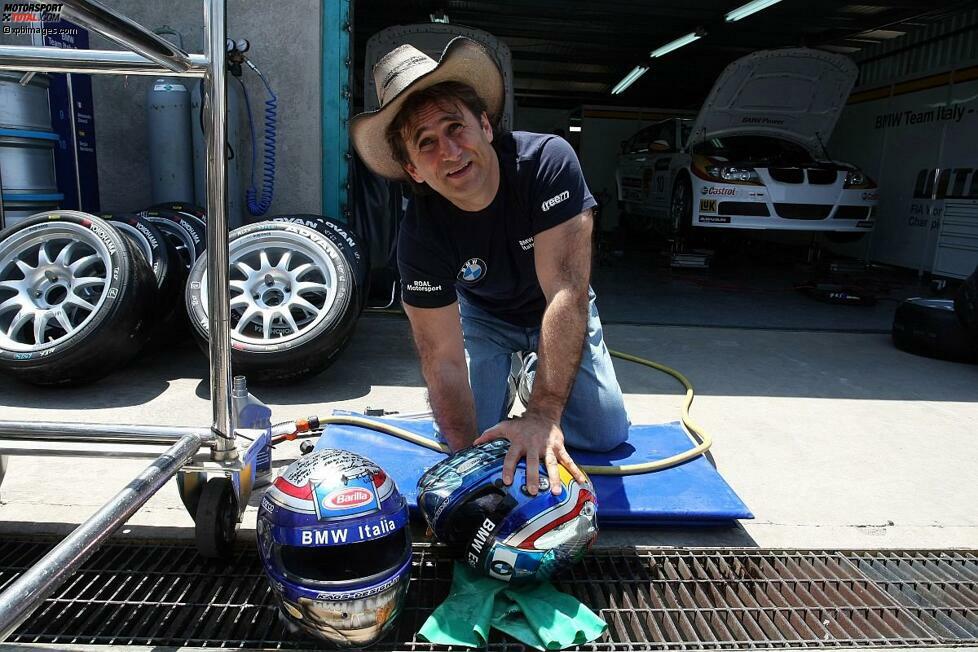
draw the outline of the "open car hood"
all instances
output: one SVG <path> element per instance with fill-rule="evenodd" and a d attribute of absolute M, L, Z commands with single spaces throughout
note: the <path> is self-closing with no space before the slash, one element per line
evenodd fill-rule
<path fill-rule="evenodd" d="M 820 141 L 826 144 L 857 78 L 858 70 L 854 62 L 846 56 L 805 48 L 757 51 L 730 64 L 717 79 L 693 126 L 689 143 L 693 145 L 713 137 L 736 134 L 751 134 L 786 138 L 804 145 L 812 152 L 822 152 Z"/>

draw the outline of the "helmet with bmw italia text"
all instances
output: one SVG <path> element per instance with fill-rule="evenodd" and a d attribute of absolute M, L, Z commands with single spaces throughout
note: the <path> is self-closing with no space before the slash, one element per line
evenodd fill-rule
<path fill-rule="evenodd" d="M 424 474 L 418 483 L 418 506 L 435 535 L 440 541 L 464 546 L 464 561 L 471 567 L 491 577 L 506 581 L 544 579 L 578 561 L 597 537 L 597 500 L 590 480 L 582 484 L 576 481 L 564 467 L 559 467 L 561 487 L 558 495 L 550 491 L 545 467 L 540 470 L 540 489 L 535 496 L 527 492 L 525 459 L 518 463 L 512 485 L 505 486 L 502 479 L 503 461 L 510 445 L 507 440 L 498 440 L 466 449 L 438 463 Z"/>
<path fill-rule="evenodd" d="M 411 569 L 411 548 L 407 504 L 390 477 L 370 460 L 345 450 L 323 449 L 294 461 L 265 493 L 260 504 L 257 523 L 258 548 L 262 563 L 285 620 L 313 635 L 341 646 L 367 646 L 381 638 L 392 626 L 406 599 Z"/>

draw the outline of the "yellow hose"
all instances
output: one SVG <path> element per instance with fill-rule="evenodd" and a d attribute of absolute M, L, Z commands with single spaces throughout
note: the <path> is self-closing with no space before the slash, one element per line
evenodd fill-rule
<path fill-rule="evenodd" d="M 675 466 L 706 453 L 712 445 L 712 438 L 693 422 L 689 415 L 689 408 L 693 401 L 694 393 L 692 385 L 680 372 L 661 364 L 636 356 L 611 350 L 612 356 L 656 369 L 668 374 L 678 380 L 686 389 L 685 399 L 681 414 L 681 421 L 684 430 L 695 446 L 682 453 L 658 460 L 639 464 L 619 465 L 581 465 L 581 470 L 590 475 L 626 476 L 654 472 Z M 438 452 L 451 453 L 446 445 L 401 428 L 364 417 L 341 415 L 334 415 L 319 419 L 320 424 L 353 425 L 395 436 L 401 439 Z"/>

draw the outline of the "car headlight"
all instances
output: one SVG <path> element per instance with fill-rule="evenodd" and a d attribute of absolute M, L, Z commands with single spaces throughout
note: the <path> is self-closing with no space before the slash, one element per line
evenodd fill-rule
<path fill-rule="evenodd" d="M 708 175 L 715 179 L 727 182 L 742 183 L 758 182 L 759 178 L 756 171 L 752 168 L 746 168 L 727 166 L 707 166 L 706 171 Z"/>
<path fill-rule="evenodd" d="M 763 185 L 762 181 L 753 167 L 731 165 L 730 161 L 720 158 L 694 154 L 691 161 L 690 170 L 695 176 L 706 181 L 734 184 Z"/>
<path fill-rule="evenodd" d="M 859 169 L 854 168 L 847 171 L 846 174 L 844 184 L 844 188 L 873 188 L 877 186 L 874 181 Z"/>

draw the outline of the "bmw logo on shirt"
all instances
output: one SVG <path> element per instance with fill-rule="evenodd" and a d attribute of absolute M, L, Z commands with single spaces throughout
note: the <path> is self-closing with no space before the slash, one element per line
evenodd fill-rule
<path fill-rule="evenodd" d="M 482 280 L 486 273 L 487 269 L 486 263 L 481 258 L 472 258 L 467 260 L 460 270 L 457 276 L 458 281 L 468 285 L 473 285 Z"/>

